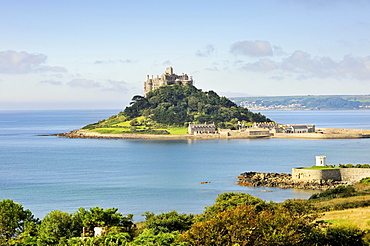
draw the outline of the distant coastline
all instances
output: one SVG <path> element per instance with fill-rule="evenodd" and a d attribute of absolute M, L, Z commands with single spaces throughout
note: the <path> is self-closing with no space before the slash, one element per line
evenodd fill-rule
<path fill-rule="evenodd" d="M 164 135 L 142 134 L 116 134 L 100 133 L 92 131 L 84 130 L 74 130 L 66 133 L 54 134 L 59 137 L 74 138 L 101 139 L 143 139 L 166 140 L 193 139 L 244 139 L 267 138 L 275 138 L 318 139 L 347 139 L 366 138 L 370 138 L 370 130 L 352 129 L 330 128 L 318 128 L 318 132 L 314 133 L 276 133 L 272 135 L 268 136 L 255 136 L 245 135 L 227 136 L 219 134 L 208 134 L 188 135 L 190 134 L 182 135 Z"/>
<path fill-rule="evenodd" d="M 234 97 L 230 99 L 240 106 L 246 107 L 250 110 L 370 110 L 370 95 L 308 95 L 306 96 L 283 96 L 249 97 Z"/>

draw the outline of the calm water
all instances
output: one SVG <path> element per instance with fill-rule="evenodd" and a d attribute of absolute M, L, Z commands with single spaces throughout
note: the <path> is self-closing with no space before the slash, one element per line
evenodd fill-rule
<path fill-rule="evenodd" d="M 238 192 L 246 192 L 264 199 L 279 202 L 289 198 L 308 198 L 313 192 L 291 189 L 238 187 L 235 183 L 236 176 L 245 171 L 278 172 L 290 172 L 292 167 L 315 164 L 315 155 L 326 155 L 328 164 L 349 163 L 370 163 L 370 139 L 328 140 L 271 139 L 241 140 L 116 140 L 68 139 L 49 136 L 36 136 L 42 134 L 52 134 L 72 130 L 108 117 L 119 112 L 119 110 L 108 110 L 88 111 L 0 111 L 0 199 L 12 199 L 32 211 L 36 217 L 41 218 L 54 209 L 73 213 L 80 207 L 117 207 L 123 214 L 134 213 L 136 222 L 143 219 L 140 215 L 147 211 L 158 213 L 175 210 L 187 213 L 201 213 L 205 206 L 212 205 L 218 194 L 231 191 Z M 319 127 L 352 128 L 370 129 L 370 111 L 262 111 L 262 113 L 280 123 L 315 124 Z M 199 184 L 203 181 L 209 181 L 209 184 Z"/>

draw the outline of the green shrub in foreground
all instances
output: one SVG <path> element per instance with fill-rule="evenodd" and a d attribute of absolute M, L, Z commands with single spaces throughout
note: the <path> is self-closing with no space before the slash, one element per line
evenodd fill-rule
<path fill-rule="evenodd" d="M 367 177 L 362 179 L 361 178 L 360 183 L 366 184 L 370 184 L 370 177 Z"/>
<path fill-rule="evenodd" d="M 341 185 L 333 189 L 329 189 L 320 193 L 313 194 L 309 199 L 309 200 L 322 199 L 331 199 L 339 197 L 347 197 L 352 196 L 355 192 L 355 187 L 351 186 L 345 186 Z"/>

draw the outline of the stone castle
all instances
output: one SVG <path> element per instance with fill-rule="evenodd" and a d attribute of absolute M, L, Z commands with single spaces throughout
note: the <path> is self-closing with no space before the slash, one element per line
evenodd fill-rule
<path fill-rule="evenodd" d="M 144 83 L 144 96 L 146 96 L 148 92 L 156 89 L 164 85 L 174 85 L 172 84 L 184 85 L 188 84 L 193 85 L 193 81 L 192 76 L 188 76 L 187 74 L 178 75 L 173 73 L 173 69 L 172 67 L 168 67 L 165 72 L 161 76 L 157 75 L 156 77 L 147 75 L 147 79 Z"/>

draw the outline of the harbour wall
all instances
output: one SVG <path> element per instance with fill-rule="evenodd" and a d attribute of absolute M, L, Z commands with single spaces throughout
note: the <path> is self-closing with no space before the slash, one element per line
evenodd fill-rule
<path fill-rule="evenodd" d="M 339 181 L 358 182 L 363 178 L 370 177 L 370 168 L 346 168 L 326 169 L 312 169 L 292 168 L 292 180 L 328 180 Z"/>

